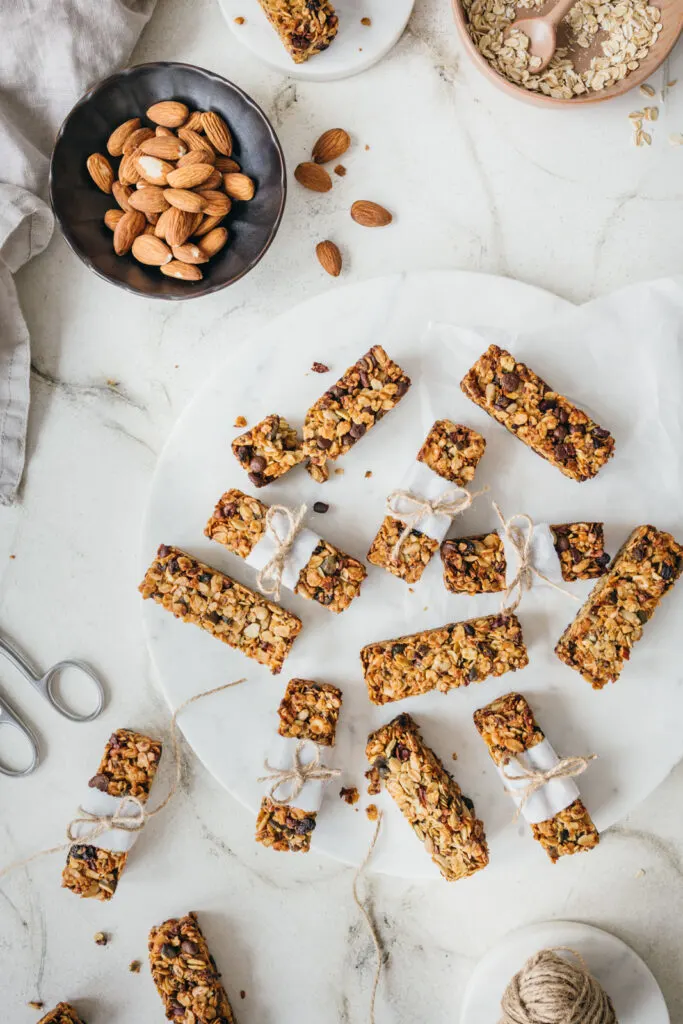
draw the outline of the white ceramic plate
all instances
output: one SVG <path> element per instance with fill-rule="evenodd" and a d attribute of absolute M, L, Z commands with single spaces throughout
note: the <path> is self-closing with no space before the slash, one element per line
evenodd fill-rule
<path fill-rule="evenodd" d="M 254 493 L 230 449 L 237 414 L 252 423 L 274 411 L 300 426 L 305 410 L 340 373 L 376 341 L 417 381 L 404 400 L 336 465 L 345 472 L 317 486 L 300 467 L 257 494 L 268 503 L 324 500 L 332 506 L 326 515 L 310 515 L 307 523 L 347 552 L 363 558 L 382 519 L 385 495 L 397 485 L 424 436 L 426 414 L 450 417 L 479 429 L 489 442 L 474 483 L 486 485 L 509 513 L 525 510 L 550 522 L 605 519 L 608 550 L 613 553 L 635 521 L 671 526 L 669 509 L 683 508 L 683 495 L 665 496 L 661 490 L 679 477 L 658 473 L 648 457 L 636 458 L 638 437 L 630 438 L 625 402 L 616 375 L 606 390 L 599 359 L 614 356 L 600 345 L 617 344 L 619 357 L 637 366 L 640 338 L 601 324 L 594 336 L 582 333 L 574 347 L 548 347 L 555 330 L 540 331 L 527 357 L 540 368 L 557 359 L 571 382 L 583 354 L 590 367 L 575 384 L 585 405 L 600 410 L 619 438 L 621 465 L 641 468 L 619 472 L 619 454 L 594 481 L 579 486 L 532 453 L 463 396 L 457 382 L 476 356 L 467 351 L 437 361 L 424 350 L 423 335 L 429 320 L 516 330 L 541 328 L 560 313 L 580 314 L 557 298 L 512 280 L 456 271 L 391 276 L 328 292 L 282 315 L 231 355 L 183 413 L 157 465 L 144 527 L 143 561 L 146 568 L 160 543 L 175 544 L 253 587 L 255 574 L 245 563 L 202 534 L 219 494 L 233 486 Z M 498 610 L 498 595 L 452 596 L 442 587 L 440 559 L 435 557 L 412 594 L 403 582 L 372 566 L 360 597 L 340 616 L 284 591 L 282 603 L 301 617 L 305 625 L 279 678 L 147 600 L 142 606 L 153 660 L 169 703 L 174 707 L 193 694 L 246 674 L 249 683 L 188 708 L 179 721 L 189 741 L 212 774 L 239 800 L 256 812 L 263 789 L 256 782 L 277 724 L 276 709 L 288 680 L 295 676 L 333 682 L 345 692 L 335 762 L 345 768 L 344 785 L 357 785 L 364 798 L 356 811 L 337 798 L 338 785 L 331 786 L 313 838 L 315 848 L 350 863 L 362 860 L 371 830 L 365 816 L 364 748 L 368 732 L 405 709 L 416 716 L 426 740 L 452 770 L 485 822 L 492 853 L 492 865 L 467 883 L 476 886 L 521 854 L 548 863 L 524 824 L 511 825 L 512 808 L 471 720 L 472 711 L 513 688 L 528 695 L 551 742 L 561 754 L 601 754 L 581 781 L 581 792 L 601 830 L 623 816 L 655 787 L 682 756 L 683 742 L 674 709 L 682 694 L 673 620 L 680 614 L 682 593 L 667 597 L 618 683 L 598 693 L 552 655 L 554 644 L 577 607 L 563 595 L 547 589 L 531 592 L 519 613 L 530 655 L 529 668 L 446 694 L 432 693 L 377 709 L 369 703 L 357 656 L 362 644 Z M 372 864 L 378 870 L 413 877 L 438 877 L 438 873 L 391 800 L 382 794 L 386 818 Z M 461 536 L 494 527 L 487 498 L 465 513 L 456 530 Z M 309 372 L 313 360 L 329 364 L 331 373 L 323 376 Z M 422 371 L 433 408 L 425 411 L 425 392 L 417 382 Z M 583 598 L 590 584 L 578 584 L 574 592 Z"/>
<path fill-rule="evenodd" d="M 414 5 L 413 0 L 335 0 L 334 6 L 339 18 L 339 31 L 328 49 L 302 64 L 294 64 L 257 0 L 219 0 L 221 10 L 234 36 L 258 58 L 276 70 L 292 78 L 309 81 L 326 82 L 346 78 L 366 70 L 383 58 L 398 42 L 406 26 Z M 361 18 L 370 18 L 371 24 L 367 26 L 361 24 Z M 237 17 L 245 18 L 243 24 L 236 24 Z"/>
<path fill-rule="evenodd" d="M 499 1020 L 501 998 L 509 982 L 529 958 L 542 950 L 560 946 L 571 948 L 582 956 L 591 972 L 611 998 L 619 1024 L 669 1024 L 670 1019 L 660 988 L 646 964 L 629 946 L 608 932 L 582 923 L 558 921 L 534 925 L 508 934 L 482 958 L 472 974 L 462 1003 L 461 1024 L 491 1024 Z"/>

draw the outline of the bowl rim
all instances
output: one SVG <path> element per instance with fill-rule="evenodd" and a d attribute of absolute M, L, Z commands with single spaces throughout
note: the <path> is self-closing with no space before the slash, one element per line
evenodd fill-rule
<path fill-rule="evenodd" d="M 75 102 L 60 125 L 51 151 L 48 182 L 50 205 L 63 237 L 69 247 L 93 273 L 103 280 L 141 298 L 168 301 L 183 301 L 193 298 L 200 298 L 226 288 L 240 280 L 258 264 L 271 246 L 282 221 L 287 195 L 286 163 L 283 149 L 273 126 L 263 110 L 255 100 L 236 84 L 214 72 L 196 65 L 174 61 L 151 61 L 121 68 L 97 82 Z M 182 68 L 213 80 L 235 92 L 262 118 L 279 159 L 281 196 L 276 216 L 264 245 L 255 257 L 231 280 L 190 290 L 185 294 L 165 294 L 144 292 L 129 283 L 115 279 L 99 269 L 73 238 L 58 209 L 55 199 L 55 183 L 54 164 L 55 154 L 74 112 L 83 107 L 103 88 L 116 80 L 142 69 Z"/>

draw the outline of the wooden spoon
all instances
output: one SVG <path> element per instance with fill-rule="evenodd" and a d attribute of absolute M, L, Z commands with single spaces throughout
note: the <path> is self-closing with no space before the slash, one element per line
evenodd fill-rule
<path fill-rule="evenodd" d="M 529 37 L 529 56 L 540 59 L 540 64 L 530 68 L 533 74 L 541 73 L 549 64 L 557 47 L 557 32 L 558 26 L 576 2 L 576 0 L 558 0 L 548 12 L 530 17 L 517 18 L 508 28 L 505 33 L 506 37 L 513 31 L 518 31 Z"/>

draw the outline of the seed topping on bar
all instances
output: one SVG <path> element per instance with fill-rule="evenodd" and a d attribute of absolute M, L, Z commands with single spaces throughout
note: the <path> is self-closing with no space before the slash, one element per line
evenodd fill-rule
<path fill-rule="evenodd" d="M 250 481 L 257 487 L 264 486 L 281 476 L 303 460 L 303 453 L 297 431 L 282 417 L 274 414 L 268 416 L 248 431 L 234 439 L 232 443 L 232 451 L 249 476 Z"/>
<path fill-rule="evenodd" d="M 519 621 L 513 613 L 475 618 L 391 640 L 377 642 L 364 647 L 361 652 L 361 660 L 370 700 L 379 705 L 437 689 L 443 692 L 527 666 L 528 658 Z"/>
<path fill-rule="evenodd" d="M 489 858 L 483 823 L 476 817 L 473 802 L 463 795 L 460 788 L 431 749 L 424 744 L 417 725 L 410 715 L 403 713 L 369 736 L 366 751 L 371 766 L 368 776 L 373 784 L 372 792 L 378 792 L 382 781 L 444 877 L 451 882 L 469 876 L 487 866 Z"/>
<path fill-rule="evenodd" d="M 580 482 L 592 478 L 614 453 L 614 439 L 608 430 L 600 426 L 565 397 L 554 390 L 523 363 L 518 361 L 508 352 L 492 344 L 462 379 L 461 388 L 466 395 L 541 456 L 549 461 L 568 477 Z"/>
<path fill-rule="evenodd" d="M 280 719 L 279 734 L 284 737 L 310 740 L 320 745 L 329 746 L 334 744 L 337 723 L 342 703 L 342 692 L 331 684 L 296 678 L 289 682 L 278 710 Z"/>
<path fill-rule="evenodd" d="M 417 460 L 424 463 L 437 474 L 459 486 L 465 486 L 472 481 L 477 466 L 485 451 L 486 441 L 481 435 L 467 427 L 448 420 L 439 420 L 434 423 L 417 456 Z"/>
<path fill-rule="evenodd" d="M 645 623 L 651 618 L 664 595 L 671 589 L 683 570 L 683 547 L 672 536 L 649 525 L 641 525 L 633 531 L 615 557 L 607 573 L 599 580 L 574 620 L 567 628 L 554 649 L 558 657 L 581 674 L 596 689 L 602 689 L 607 683 L 616 681 L 630 656 L 633 646 L 642 636 Z"/>
<path fill-rule="evenodd" d="M 61 1001 L 57 1006 L 42 1017 L 38 1024 L 85 1024 L 78 1015 L 75 1009 L 69 1004 Z"/>
<path fill-rule="evenodd" d="M 162 544 L 139 589 L 145 599 L 151 598 L 183 621 L 193 623 L 227 644 L 266 666 L 275 674 L 279 672 L 302 626 L 301 620 L 285 610 L 215 569 L 198 561 L 179 549 Z"/>
<path fill-rule="evenodd" d="M 260 5 L 279 36 L 287 51 L 295 63 L 303 63 L 311 57 L 327 49 L 336 36 L 338 29 L 338 19 L 333 6 L 328 0 L 259 0 Z"/>
<path fill-rule="evenodd" d="M 179 919 L 171 919 L 151 929 L 148 943 L 151 974 L 165 1008 L 166 1018 L 177 1024 L 234 1024 L 234 1016 L 213 958 L 198 923 L 196 913 L 190 913 Z"/>

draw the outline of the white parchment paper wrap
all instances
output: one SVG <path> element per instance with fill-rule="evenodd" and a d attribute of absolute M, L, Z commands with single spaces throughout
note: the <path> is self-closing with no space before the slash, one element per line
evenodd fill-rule
<path fill-rule="evenodd" d="M 301 791 L 292 802 L 288 798 L 292 783 L 284 782 L 275 793 L 275 798 L 308 813 L 317 812 L 322 805 L 325 789 L 329 780 L 307 780 Z M 301 741 L 295 738 L 289 738 L 276 734 L 269 748 L 267 760 L 269 768 L 281 770 L 288 769 L 292 767 L 297 746 Z M 314 758 L 316 747 L 313 742 L 305 742 L 300 754 L 301 765 L 309 765 Z M 320 747 L 320 762 L 327 767 L 334 767 L 331 763 L 332 748 Z M 272 782 L 268 781 L 263 784 L 266 794 L 272 788 Z"/>
<path fill-rule="evenodd" d="M 506 788 L 528 822 L 532 824 L 538 824 L 548 820 L 567 807 L 579 798 L 579 790 L 572 778 L 552 779 L 528 798 L 522 806 L 523 794 L 530 781 L 520 774 L 518 764 L 513 760 L 508 765 L 496 766 Z M 547 771 L 559 764 L 559 758 L 548 740 L 544 739 L 541 743 L 535 745 L 525 752 L 515 755 L 517 762 L 526 768 Z M 519 782 L 514 779 L 519 774 Z"/>
<path fill-rule="evenodd" d="M 530 555 L 531 565 L 553 583 L 559 585 L 563 583 L 560 560 L 554 545 L 553 535 L 549 525 L 545 523 L 534 524 Z M 503 530 L 499 528 L 497 532 L 502 540 L 506 562 L 506 584 L 510 584 L 514 578 L 519 567 L 519 557 L 515 548 Z M 533 579 L 533 586 L 547 586 L 546 581 L 534 574 Z M 526 527 L 516 520 L 513 526 L 517 525 L 527 533 Z"/>
<path fill-rule="evenodd" d="M 422 462 L 415 460 L 403 478 L 399 489 L 413 492 L 418 497 L 432 501 L 447 491 L 453 491 L 457 486 L 443 478 Z M 446 536 L 452 521 L 451 516 L 429 514 L 420 519 L 415 525 L 415 529 L 440 542 Z M 412 511 L 411 503 L 399 498 L 396 502 L 396 508 L 408 514 Z"/>
<path fill-rule="evenodd" d="M 79 803 L 79 807 L 88 813 L 99 816 L 112 815 L 118 811 L 127 817 L 135 818 L 140 816 L 139 810 L 135 803 L 124 798 L 112 796 L 95 788 L 88 788 L 86 794 Z M 88 841 L 90 845 L 112 852 L 127 852 L 132 848 L 140 833 L 136 831 L 128 831 L 120 829 L 112 829 L 100 834 L 94 841 Z M 88 834 L 93 826 L 86 822 L 73 824 L 71 830 L 74 837 L 79 838 Z"/>
<path fill-rule="evenodd" d="M 297 534 L 289 556 L 286 561 L 282 575 L 282 585 L 290 590 L 294 590 L 297 584 L 301 570 L 305 567 L 319 542 L 321 538 L 312 531 L 303 527 Z M 245 560 L 251 566 L 257 570 L 261 570 L 273 557 L 277 552 L 278 546 L 270 531 L 266 531 L 261 539 L 255 546 Z M 288 528 L 287 519 L 281 514 L 276 513 L 274 517 L 276 526 L 281 536 L 286 536 Z"/>

